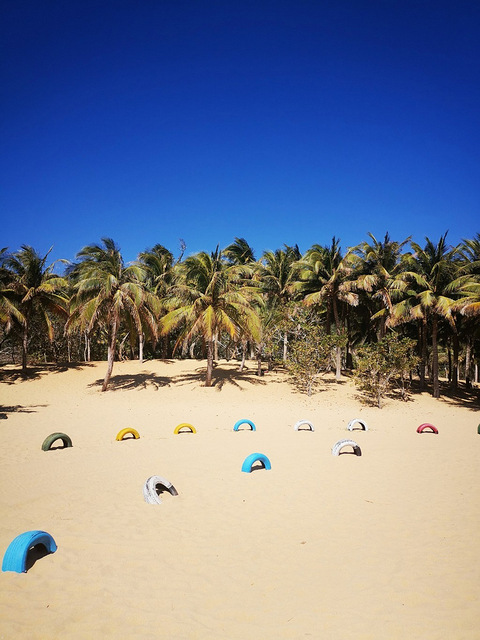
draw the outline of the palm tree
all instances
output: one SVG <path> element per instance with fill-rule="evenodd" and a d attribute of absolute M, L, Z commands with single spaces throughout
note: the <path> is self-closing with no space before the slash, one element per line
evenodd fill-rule
<path fill-rule="evenodd" d="M 372 233 L 367 233 L 371 240 L 371 245 L 366 241 L 360 244 L 354 251 L 358 258 L 355 266 L 358 273 L 357 280 L 357 286 L 369 294 L 374 304 L 372 320 L 379 319 L 378 339 L 384 339 L 388 325 L 388 318 L 392 312 L 394 303 L 400 301 L 403 294 L 408 290 L 408 284 L 402 276 L 404 269 L 404 260 L 402 254 L 403 247 L 411 240 L 411 236 L 400 242 L 392 241 L 387 231 L 383 241 L 378 241 Z"/>
<path fill-rule="evenodd" d="M 31 336 L 30 331 L 33 319 L 38 316 L 46 328 L 50 341 L 54 340 L 54 332 L 52 316 L 66 317 L 68 300 L 64 294 L 67 284 L 65 279 L 53 273 L 56 262 L 46 267 L 46 261 L 53 247 L 42 258 L 32 246 L 22 245 L 21 249 L 5 259 L 4 264 L 11 274 L 10 289 L 13 293 L 13 303 L 18 313 L 11 313 L 22 326 L 22 372 L 26 373 L 28 348 Z"/>
<path fill-rule="evenodd" d="M 159 300 L 164 297 L 170 284 L 171 286 L 173 275 L 173 254 L 161 244 L 157 244 L 152 248 L 147 250 L 139 254 L 138 259 L 140 266 L 144 269 L 146 276 L 145 282 L 147 289 L 155 295 Z M 139 333 L 139 360 L 143 361 L 144 332 Z M 164 357 L 167 353 L 167 344 L 163 344 Z"/>
<path fill-rule="evenodd" d="M 157 244 L 152 248 L 141 252 L 138 257 L 138 261 L 144 270 L 146 275 L 146 286 L 159 297 L 163 297 L 171 281 L 173 262 L 173 254 L 161 244 Z"/>
<path fill-rule="evenodd" d="M 107 390 L 112 372 L 118 335 L 123 320 L 132 336 L 148 331 L 151 337 L 157 338 L 157 326 L 155 312 L 156 298 L 145 289 L 145 271 L 137 264 L 125 266 L 120 250 L 111 238 L 102 238 L 103 246 L 95 244 L 84 247 L 77 255 L 78 262 L 74 268 L 75 275 L 74 294 L 71 302 L 70 315 L 66 328 L 68 332 L 77 327 L 90 334 L 95 327 L 105 327 L 107 331 L 108 363 L 107 370 L 102 387 L 102 391 Z"/>
<path fill-rule="evenodd" d="M 281 307 L 273 305 L 268 299 L 260 297 L 255 302 L 255 309 L 259 319 L 260 328 L 258 337 L 255 342 L 257 362 L 257 375 L 262 376 L 262 358 L 265 354 L 268 362 L 268 368 L 270 371 L 274 354 L 274 337 L 279 327 L 285 323 L 284 311 Z M 244 351 L 240 370 L 243 370 L 245 351 Z"/>
<path fill-rule="evenodd" d="M 349 254 L 342 257 L 339 241 L 334 236 L 330 246 L 323 247 L 317 244 L 313 245 L 296 264 L 297 278 L 294 289 L 304 297 L 304 303 L 308 306 L 325 304 L 326 310 L 326 333 L 331 334 L 332 319 L 338 336 L 344 329 L 344 315 L 340 312 L 346 305 L 357 306 L 359 298 L 355 290 L 357 285 L 349 279 L 353 271 L 349 263 L 350 258 Z M 336 379 L 339 380 L 341 376 L 341 346 L 336 347 Z"/>
<path fill-rule="evenodd" d="M 7 247 L 0 249 L 0 324 L 4 325 L 6 332 L 9 332 L 13 325 L 15 319 L 19 324 L 23 324 L 24 317 L 14 304 L 15 294 L 14 290 L 11 288 L 12 274 L 5 265 L 8 256 Z"/>
<path fill-rule="evenodd" d="M 460 275 L 456 283 L 459 287 L 462 298 L 458 306 L 464 316 L 475 316 L 480 314 L 480 233 L 477 233 L 475 238 L 471 240 L 463 240 L 459 248 L 460 259 L 459 261 Z"/>
<path fill-rule="evenodd" d="M 477 233 L 473 239 L 463 239 L 459 249 L 459 268 L 461 274 L 456 282 L 461 298 L 456 307 L 459 312 L 462 319 L 463 332 L 465 344 L 465 377 L 470 378 L 471 358 L 473 349 L 475 342 L 475 338 L 479 333 L 477 317 L 480 313 L 480 233 Z"/>
<path fill-rule="evenodd" d="M 284 245 L 285 249 L 278 249 L 274 252 L 270 251 L 265 251 L 258 265 L 256 276 L 260 288 L 269 306 L 281 309 L 285 320 L 288 313 L 287 304 L 293 299 L 294 293 L 294 278 L 295 274 L 294 265 L 301 257 L 299 249 L 297 245 L 294 246 Z M 287 359 L 288 333 L 285 329 L 283 337 L 283 361 Z"/>
<path fill-rule="evenodd" d="M 470 379 L 471 374 L 472 356 L 472 352 L 476 351 L 478 354 L 478 348 L 480 336 L 480 324 L 477 317 L 480 316 L 480 279 L 474 276 L 466 282 L 461 283 L 458 290 L 462 297 L 458 303 L 457 309 L 460 313 L 462 319 L 464 340 L 465 344 L 465 380 Z M 478 374 L 478 368 L 476 368 L 475 380 L 477 380 Z"/>
<path fill-rule="evenodd" d="M 467 280 L 461 277 L 456 280 L 458 287 L 457 292 L 462 296 L 459 301 L 456 307 L 464 316 L 476 316 L 480 315 L 480 279 L 471 277 Z"/>
<path fill-rule="evenodd" d="M 438 373 L 438 325 L 439 319 L 445 319 L 455 331 L 454 309 L 460 292 L 456 278 L 456 265 L 454 261 L 457 249 L 446 246 L 446 232 L 435 245 L 427 236 L 424 249 L 414 242 L 410 243 L 415 253 L 405 259 L 412 269 L 403 273 L 401 277 L 405 280 L 413 283 L 412 289 L 404 300 L 396 304 L 393 310 L 393 322 L 411 319 L 419 319 L 422 323 L 422 344 L 421 383 L 423 387 L 426 358 L 426 341 L 428 321 L 431 321 L 433 397 L 439 398 L 440 392 Z"/>
<path fill-rule="evenodd" d="M 234 242 L 227 246 L 222 253 L 229 265 L 247 265 L 251 267 L 251 271 L 246 272 L 246 279 L 251 282 L 258 266 L 255 259 L 254 250 L 244 238 L 235 237 Z M 243 371 L 245 365 L 245 361 L 248 343 L 248 338 L 244 335 L 241 340 L 242 346 L 242 359 L 239 371 Z M 259 309 L 255 306 L 257 313 Z"/>
<path fill-rule="evenodd" d="M 249 264 L 255 262 L 255 258 L 253 250 L 245 239 L 236 237 L 233 243 L 228 246 L 222 251 L 229 264 L 240 265 Z"/>
<path fill-rule="evenodd" d="M 476 276 L 480 276 L 480 233 L 477 233 L 473 239 L 463 239 L 459 248 L 459 252 L 464 270 Z"/>
<path fill-rule="evenodd" d="M 223 253 L 217 248 L 213 253 L 200 252 L 187 258 L 179 267 L 180 273 L 177 282 L 173 284 L 164 302 L 172 309 L 160 322 L 162 333 L 166 334 L 180 328 L 180 332 L 175 348 L 182 342 L 199 334 L 205 341 L 207 348 L 207 369 L 205 386 L 209 387 L 212 383 L 214 352 L 214 344 L 221 332 L 226 331 L 234 340 L 243 333 L 255 339 L 259 336 L 259 320 L 250 302 L 251 288 L 244 286 L 244 278 L 248 273 L 248 268 L 240 266 L 229 266 L 223 258 Z"/>

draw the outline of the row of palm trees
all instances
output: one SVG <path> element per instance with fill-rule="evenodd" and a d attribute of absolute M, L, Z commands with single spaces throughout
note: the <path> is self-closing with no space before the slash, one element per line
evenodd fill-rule
<path fill-rule="evenodd" d="M 0 251 L 0 320 L 5 344 L 21 343 L 22 369 L 26 370 L 30 344 L 42 334 L 57 343 L 65 336 L 69 356 L 73 336 L 81 337 L 85 345 L 84 359 L 90 359 L 90 350 L 105 345 L 108 364 L 102 390 L 108 387 L 116 355 L 127 339 L 142 361 L 145 347 L 154 355 L 170 356 L 181 348 L 183 353 L 199 353 L 207 359 L 206 385 L 211 386 L 214 361 L 222 347 L 226 355 L 241 354 L 243 365 L 247 352 L 256 354 L 260 371 L 262 356 L 288 358 L 288 341 L 294 337 L 295 315 L 299 308 L 310 308 L 313 322 L 323 325 L 326 332 L 343 336 L 345 347 L 336 347 L 336 378 L 341 376 L 342 363 L 351 368 L 356 344 L 379 341 L 390 331 L 417 338 L 421 363 L 419 369 L 420 384 L 425 386 L 428 364 L 434 397 L 439 397 L 439 342 L 448 348 L 452 386 L 457 384 L 460 351 L 464 354 L 467 375 L 479 347 L 480 279 L 480 234 L 454 247 L 447 245 L 446 233 L 436 243 L 427 238 L 423 247 L 408 238 L 399 243 L 386 234 L 380 242 L 370 233 L 369 239 L 343 253 L 336 237 L 328 246 L 314 245 L 302 255 L 296 245 L 264 252 L 258 261 L 246 239 L 238 238 L 226 248 L 175 259 L 172 253 L 160 244 L 139 254 L 136 262 L 126 265 L 116 244 L 110 237 L 81 249 L 74 264 L 65 263 L 64 274 L 59 276 L 57 263 L 47 264 L 49 253 L 43 257 L 28 245 L 15 252 Z"/>

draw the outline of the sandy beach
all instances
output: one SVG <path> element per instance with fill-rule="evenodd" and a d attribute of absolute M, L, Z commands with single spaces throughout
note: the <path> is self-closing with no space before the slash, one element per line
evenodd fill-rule
<path fill-rule="evenodd" d="M 2 557 L 11 541 L 22 532 L 38 529 L 51 533 L 59 550 L 36 561 L 27 573 L 0 573 L 0 639 L 108 638 L 179 639 L 309 638 L 326 640 L 443 639 L 479 639 L 480 556 L 476 545 L 480 528 L 480 445 L 478 405 L 443 398 L 436 402 L 428 393 L 416 394 L 407 402 L 389 399 L 382 410 L 363 404 L 349 378 L 336 385 L 331 377 L 311 398 L 297 392 L 279 371 L 257 378 L 254 361 L 240 374 L 236 362 L 219 361 L 214 373 L 215 387 L 203 388 L 205 361 L 116 362 L 110 391 L 100 393 L 106 362 L 66 367 L 39 367 L 33 377 L 24 381 L 15 367 L 2 367 L 0 404 L 7 418 L 0 421 L 2 445 L 1 458 L 0 548 Z M 175 486 L 179 496 L 162 493 L 162 505 L 145 504 L 141 488 L 151 475 L 163 476 Z M 74 447 L 42 452 L 43 439 L 55 431 L 70 435 Z M 255 451 L 268 455 L 272 470 L 240 471 L 244 458 Z M 361 446 L 362 456 L 330 454 L 333 443 L 350 436 Z M 137 429 L 141 438 L 116 441 L 116 434 L 125 427 Z M 232 429 L 239 418 L 252 419 L 257 431 Z M 294 425 L 300 418 L 312 421 L 316 431 L 294 431 Z M 370 430 L 346 431 L 352 418 L 365 420 Z M 197 433 L 174 434 L 174 428 L 184 421 L 195 426 Z M 415 433 L 422 422 L 434 423 L 440 433 Z"/>

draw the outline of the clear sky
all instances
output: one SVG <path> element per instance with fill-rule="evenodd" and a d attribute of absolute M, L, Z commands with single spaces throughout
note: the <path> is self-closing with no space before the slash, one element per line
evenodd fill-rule
<path fill-rule="evenodd" d="M 246 238 L 257 254 L 297 242 L 302 252 L 314 243 L 327 244 L 335 234 L 344 249 L 365 240 L 370 230 L 379 240 L 386 232 L 399 241 L 412 234 L 421 245 L 426 234 L 434 241 L 448 229 L 451 244 L 480 232 L 480 1 L 470 0 L 0 0 L 0 142 L 0 211 L 2 226 L 0 245 L 15 250 L 27 243 L 44 253 L 53 245 L 52 258 L 73 259 L 78 250 L 104 236 L 114 237 L 127 261 L 159 242 L 178 255 L 180 237 L 187 245 L 186 254 L 228 245 L 237 236 Z"/>

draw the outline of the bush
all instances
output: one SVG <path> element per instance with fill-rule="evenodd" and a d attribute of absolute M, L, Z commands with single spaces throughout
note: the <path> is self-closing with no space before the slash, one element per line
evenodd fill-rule
<path fill-rule="evenodd" d="M 318 324 L 312 324 L 312 317 L 306 313 L 301 313 L 295 318 L 294 337 L 290 344 L 286 365 L 294 384 L 302 391 L 310 396 L 318 382 L 319 377 L 324 373 L 331 370 L 335 364 L 335 351 L 337 346 L 343 342 L 343 338 L 336 335 L 327 334 Z"/>
<path fill-rule="evenodd" d="M 418 363 L 418 358 L 414 352 L 416 342 L 408 338 L 401 339 L 395 334 L 390 334 L 377 343 L 366 345 L 358 349 L 356 355 L 356 368 L 354 376 L 354 381 L 367 396 L 375 399 L 379 409 L 382 405 L 381 402 L 390 388 L 392 380 L 398 380 L 404 397 L 405 393 L 404 379 Z"/>

